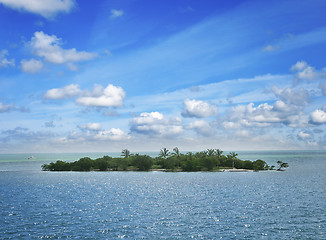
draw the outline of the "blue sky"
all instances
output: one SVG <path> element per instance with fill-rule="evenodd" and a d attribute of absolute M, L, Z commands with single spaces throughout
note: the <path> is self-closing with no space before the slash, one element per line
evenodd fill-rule
<path fill-rule="evenodd" d="M 127 148 L 133 152 L 142 151 L 159 151 L 162 147 L 172 148 L 176 146 L 183 151 L 217 148 L 230 150 L 325 149 L 326 143 L 326 20 L 325 16 L 326 2 L 322 0 L 284 1 L 209 1 L 181 0 L 177 1 L 121 0 L 76 1 L 70 0 L 0 0 L 0 119 L 0 153 L 30 152 L 112 152 Z"/>

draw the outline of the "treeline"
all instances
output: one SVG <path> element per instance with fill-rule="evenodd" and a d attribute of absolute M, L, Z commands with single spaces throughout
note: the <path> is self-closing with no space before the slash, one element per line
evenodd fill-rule
<path fill-rule="evenodd" d="M 93 170 L 106 171 L 126 171 L 131 170 L 148 171 L 154 169 L 159 169 L 169 171 L 218 171 L 222 169 L 230 168 L 254 170 L 270 170 L 274 169 L 274 166 L 270 166 L 264 161 L 259 159 L 254 161 L 246 160 L 240 160 L 234 152 L 224 155 L 220 149 L 208 149 L 204 151 L 194 153 L 190 152 L 186 154 L 180 153 L 178 148 L 174 148 L 172 153 L 164 147 L 160 152 L 159 156 L 154 158 L 147 155 L 133 154 L 127 149 L 122 150 L 121 158 L 113 158 L 109 156 L 105 156 L 94 160 L 88 157 L 82 158 L 74 162 L 57 161 L 42 165 L 42 170 L 47 171 L 89 171 Z M 281 162 L 284 168 L 288 165 Z"/>

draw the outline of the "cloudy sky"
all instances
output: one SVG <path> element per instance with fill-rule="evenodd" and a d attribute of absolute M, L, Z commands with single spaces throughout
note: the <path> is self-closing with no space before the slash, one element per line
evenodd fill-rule
<path fill-rule="evenodd" d="M 270 1 L 248 0 L 217 1 L 205 0 L 167 0 L 163 1 L 141 0 L 28 0 L 0 0 L 0 153 L 33 152 L 112 152 L 127 148 L 133 151 L 158 151 L 162 147 L 172 148 L 176 146 L 183 151 L 216 148 L 227 150 L 312 149 L 326 149 L 326 0 L 280 0 Z"/>

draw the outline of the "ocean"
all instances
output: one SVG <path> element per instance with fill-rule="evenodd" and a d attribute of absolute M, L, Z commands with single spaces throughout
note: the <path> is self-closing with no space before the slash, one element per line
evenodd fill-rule
<path fill-rule="evenodd" d="M 104 155 L 119 156 L 120 153 L 104 153 L 44 154 L 0 154 L 0 239 L 326 239 L 326 151 L 259 151 L 257 152 L 239 152 L 239 158 L 252 160 L 263 159 L 270 165 L 274 165 L 279 160 L 289 163 L 289 168 L 282 172 L 273 171 L 251 172 L 182 172 L 175 173 L 165 172 L 41 172 L 41 165 L 55 160 L 74 161 L 85 156 L 96 158 Z"/>

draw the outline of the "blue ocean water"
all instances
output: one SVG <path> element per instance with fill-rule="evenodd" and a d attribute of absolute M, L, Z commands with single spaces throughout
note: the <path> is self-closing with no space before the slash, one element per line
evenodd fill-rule
<path fill-rule="evenodd" d="M 326 239 L 326 173 L 326 152 L 310 151 L 274 151 L 272 152 L 238 152 L 241 159 L 263 159 L 271 165 L 280 160 L 289 163 L 290 167 L 284 173 L 275 171 L 236 173 L 225 172 L 213 173 L 204 172 L 188 173 L 141 172 L 42 172 L 40 166 L 44 163 L 57 160 L 76 160 L 86 154 L 35 154 L 35 159 L 27 159 L 29 155 L 0 155 L 0 239 L 170 239 Z M 87 156 L 98 157 L 105 154 L 100 153 Z"/>

